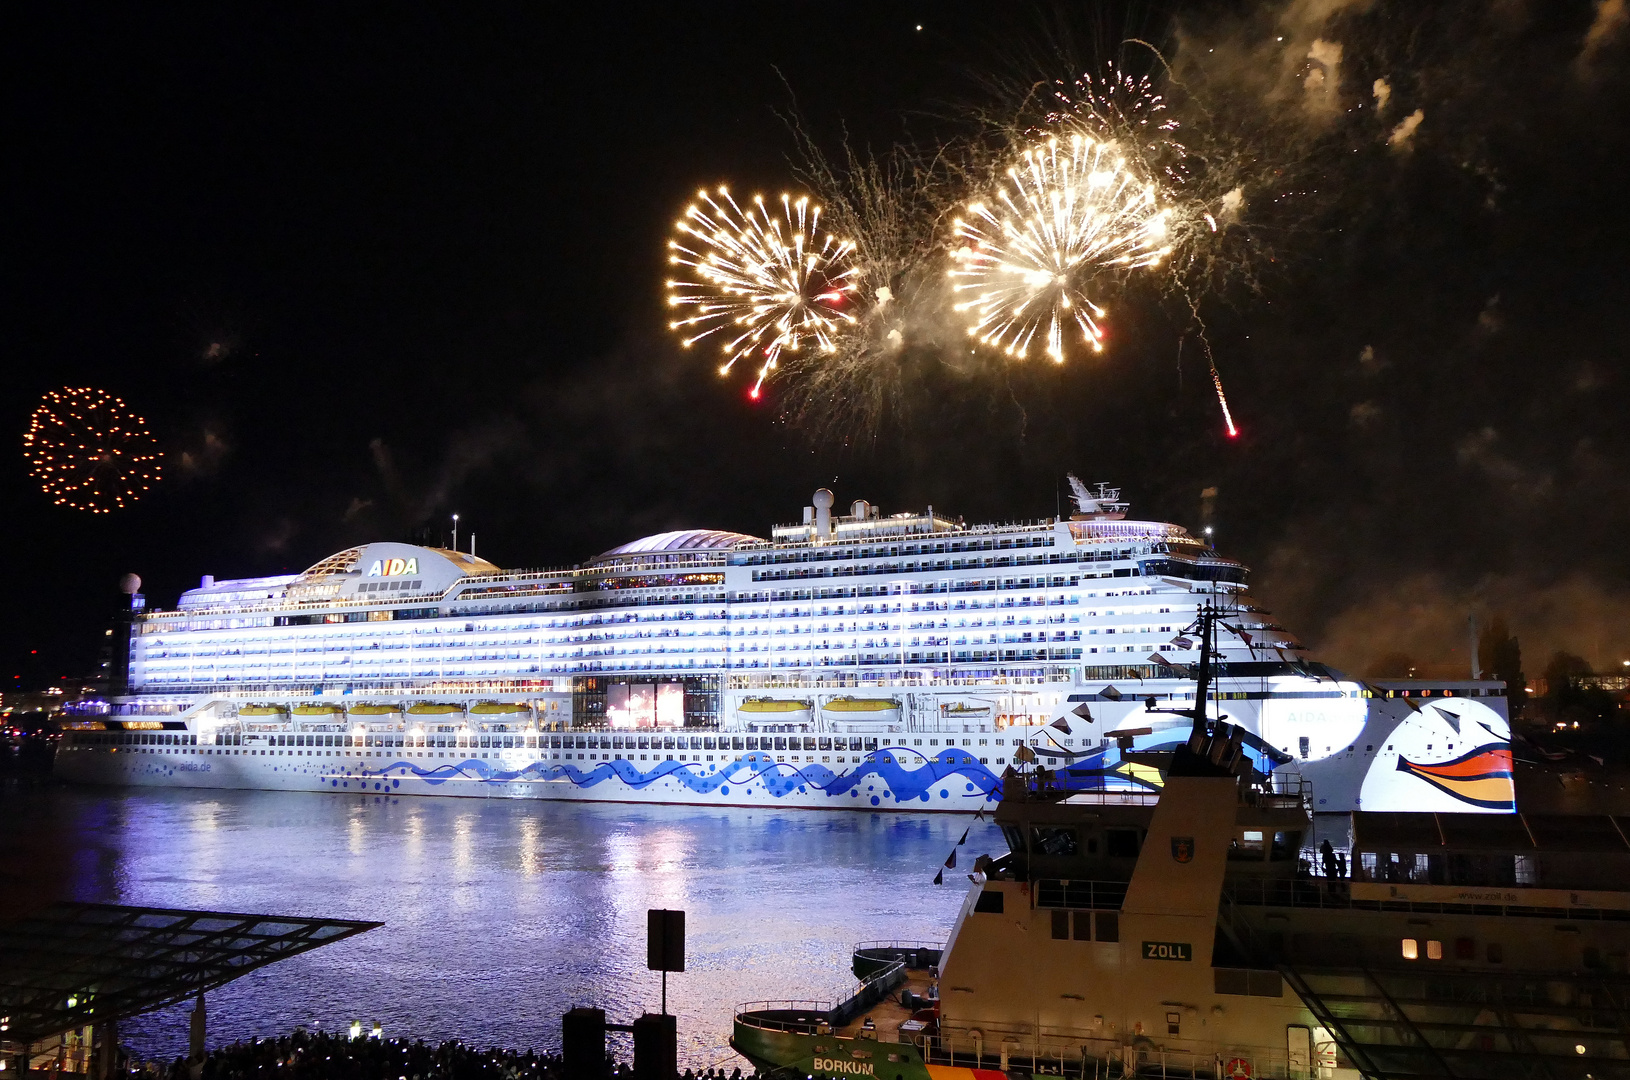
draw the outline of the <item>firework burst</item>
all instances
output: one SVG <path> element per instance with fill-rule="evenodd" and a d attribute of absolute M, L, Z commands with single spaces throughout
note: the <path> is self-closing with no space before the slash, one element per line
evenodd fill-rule
<path fill-rule="evenodd" d="M 859 285 L 859 269 L 851 262 L 855 244 L 819 231 L 820 208 L 804 197 L 781 196 L 781 215 L 774 215 L 757 196 L 744 209 L 723 186 L 714 193 L 702 191 L 675 226 L 680 236 L 670 241 L 670 262 L 689 271 L 685 277 L 668 281 L 668 303 L 684 315 L 670 323 L 687 347 L 716 334 L 726 358 L 719 371 L 727 375 L 738 362 L 749 358 L 760 365 L 751 393 L 755 399 L 784 354 L 811 349 L 827 354 L 836 351 L 835 337 L 856 321 L 846 307 Z"/>
<path fill-rule="evenodd" d="M 1057 363 L 1066 360 L 1066 328 L 1074 323 L 1088 348 L 1102 351 L 1104 308 L 1093 296 L 1104 277 L 1155 265 L 1171 253 L 1168 220 L 1171 212 L 1158 196 L 1156 185 L 1133 169 L 1118 144 L 1077 131 L 1053 136 L 1024 150 L 994 201 L 971 204 L 967 216 L 953 223 L 959 241 L 950 275 L 958 299 L 953 308 L 967 318 L 969 335 L 1015 359 L 1025 359 L 1036 344 Z"/>
<path fill-rule="evenodd" d="M 32 415 L 23 441 L 31 475 L 56 505 L 105 514 L 135 502 L 160 478 L 160 454 L 143 418 L 133 413 L 120 399 L 101 390 L 89 388 L 66 388 L 46 393 Z"/>

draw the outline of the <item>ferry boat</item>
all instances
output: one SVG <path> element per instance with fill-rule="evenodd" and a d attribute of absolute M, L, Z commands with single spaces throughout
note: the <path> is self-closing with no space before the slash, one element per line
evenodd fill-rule
<path fill-rule="evenodd" d="M 1155 1076 L 1300 1080 L 1370 1077 L 1549 1078 L 1576 1080 L 1629 1077 L 1630 823 L 1616 818 L 1359 811 L 1339 816 L 1341 835 L 1317 843 L 1311 789 L 1302 777 L 1262 772 L 1242 733 L 1208 708 L 1192 707 L 1190 739 L 1145 760 L 1166 776 L 1159 792 L 1076 791 L 1059 784 L 1056 771 L 1023 763 L 1004 774 L 1004 797 L 993 811 L 1009 851 L 973 860 L 965 899 L 945 943 L 867 942 L 853 952 L 858 986 L 840 1000 L 755 1002 L 737 1009 L 731 1044 L 763 1073 L 833 1080 L 967 1080 Z"/>
<path fill-rule="evenodd" d="M 1490 680 L 1370 684 L 1321 665 L 1248 594 L 1246 567 L 1176 524 L 1131 519 L 1117 489 L 1071 479 L 1074 514 L 1024 523 L 973 525 L 927 510 L 886 516 L 861 499 L 837 514 L 831 491 L 817 490 L 800 523 L 774 527 L 769 539 L 705 528 L 659 534 L 621 545 L 574 568 L 503 570 L 467 551 L 381 542 L 345 549 L 297 575 L 203 582 L 170 610 L 151 610 L 137 593 L 116 632 L 110 693 L 81 703 L 56 763 L 60 775 L 79 782 L 893 810 L 973 810 L 1001 799 L 1000 775 L 1023 751 L 1060 770 L 1060 783 L 1150 791 L 1161 778 L 1137 759 L 1187 738 L 1167 710 L 1192 699 L 1193 623 L 1202 603 L 1223 607 L 1214 695 L 1262 759 L 1311 781 L 1319 810 L 1514 810 L 1504 685 Z"/>

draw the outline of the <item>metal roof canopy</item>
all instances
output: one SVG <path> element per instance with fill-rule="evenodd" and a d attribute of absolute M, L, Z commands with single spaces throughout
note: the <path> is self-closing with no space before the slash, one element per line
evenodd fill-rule
<path fill-rule="evenodd" d="M 79 1026 L 119 1020 L 171 1004 L 221 986 L 256 968 L 382 926 L 377 922 L 65 902 L 60 902 L 29 918 L 0 925 L 0 1017 L 7 1018 L 0 1039 L 27 1043 Z"/>

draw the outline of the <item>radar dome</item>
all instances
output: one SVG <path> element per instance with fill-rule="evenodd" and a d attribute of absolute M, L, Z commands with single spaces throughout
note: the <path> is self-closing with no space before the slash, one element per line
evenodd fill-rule
<path fill-rule="evenodd" d="M 835 497 L 831 491 L 823 487 L 815 492 L 812 497 L 812 503 L 816 508 L 829 510 L 835 503 Z"/>
<path fill-rule="evenodd" d="M 140 589 L 142 582 L 141 578 L 137 575 L 133 573 L 128 573 L 121 578 L 120 587 L 123 592 L 128 595 L 135 595 Z"/>

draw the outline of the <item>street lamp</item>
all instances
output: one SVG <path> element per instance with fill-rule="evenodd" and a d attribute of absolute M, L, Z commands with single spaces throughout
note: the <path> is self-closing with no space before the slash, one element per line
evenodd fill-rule
<path fill-rule="evenodd" d="M 459 515 L 455 512 L 452 516 L 452 532 L 453 538 L 452 547 L 454 551 L 458 550 L 457 536 L 458 528 Z"/>

